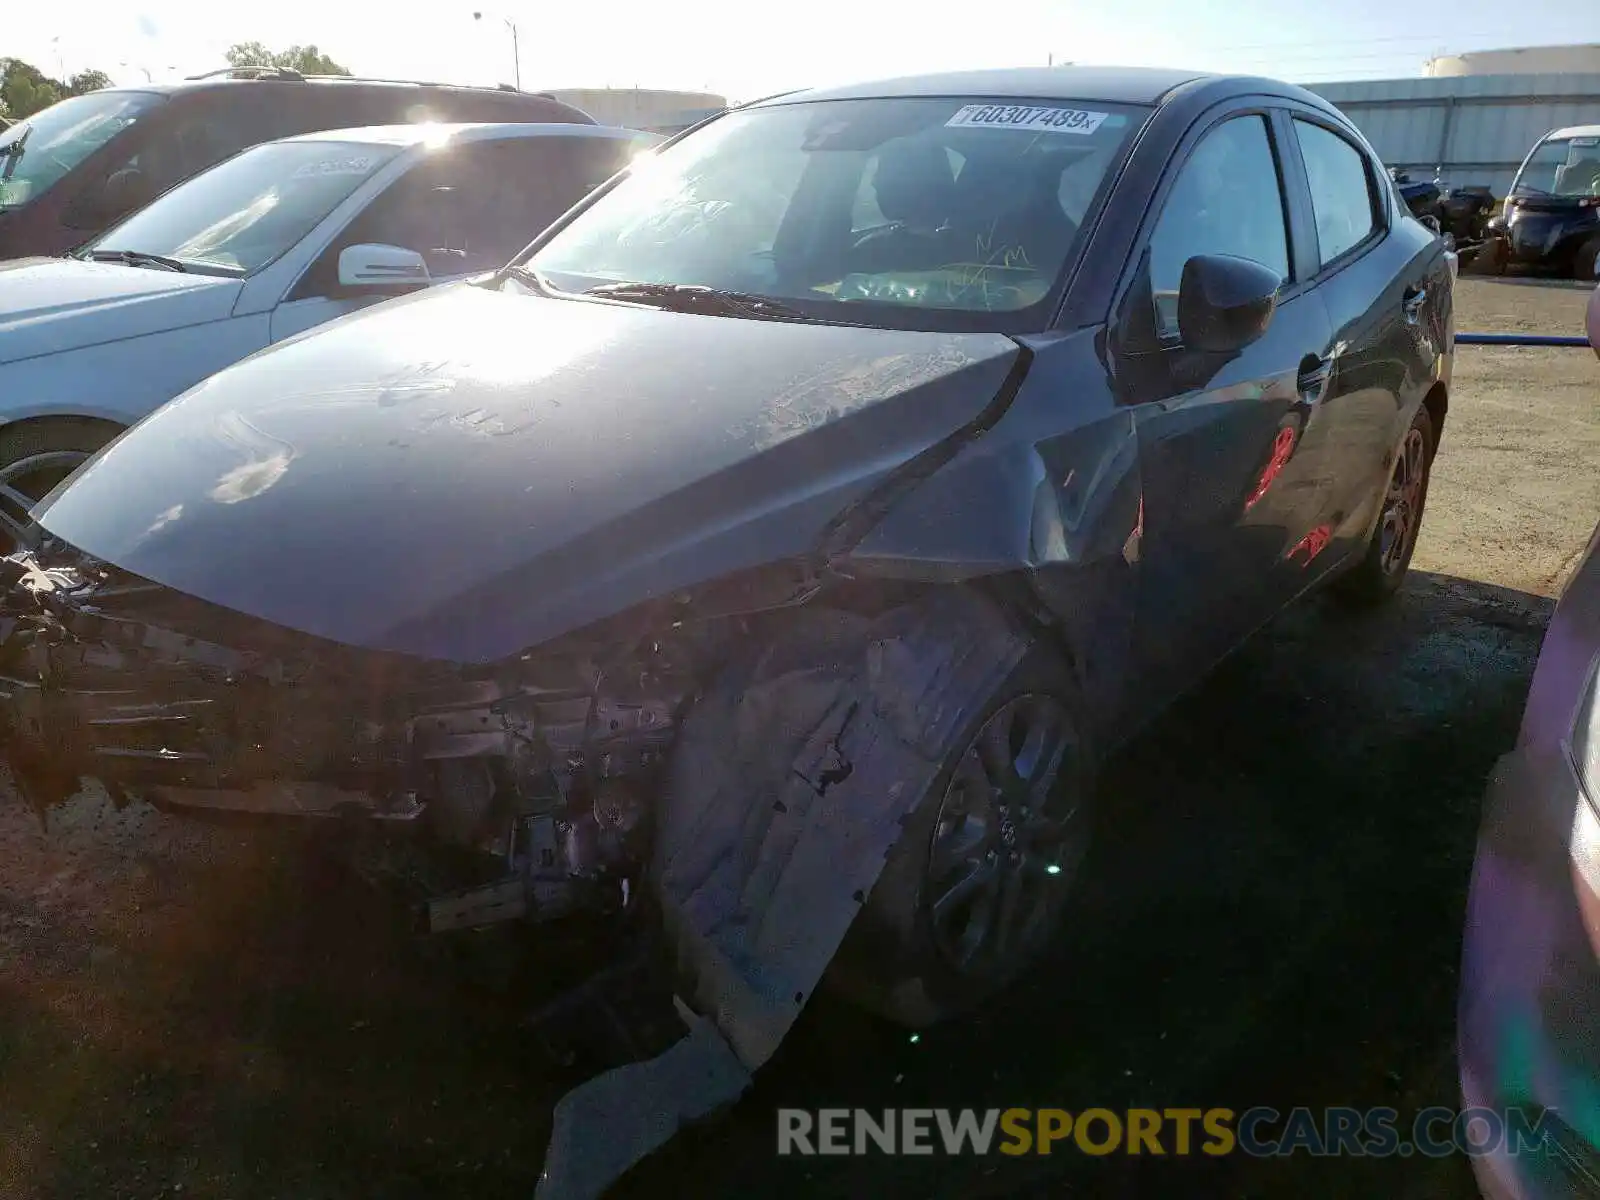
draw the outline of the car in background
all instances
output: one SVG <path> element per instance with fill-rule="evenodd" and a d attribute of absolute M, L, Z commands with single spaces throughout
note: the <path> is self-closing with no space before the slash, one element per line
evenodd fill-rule
<path fill-rule="evenodd" d="M 390 296 L 500 268 L 552 221 L 659 138 L 652 134 L 590 124 L 400 126 L 307 134 L 250 148 L 186 182 L 64 258 L 29 258 L 0 263 L 0 523 L 21 522 L 31 502 L 122 429 L 207 376 L 271 344 Z"/>
<path fill-rule="evenodd" d="M 1433 227 L 1461 247 L 1477 245 L 1486 236 L 1488 223 L 1496 203 L 1489 188 L 1479 185 L 1460 186 L 1446 190 L 1441 180 L 1415 180 L 1407 172 L 1393 168 L 1389 174 L 1403 201 L 1414 216 Z"/>
<path fill-rule="evenodd" d="M 1521 1139 L 1503 1136 L 1493 1153 L 1472 1158 L 1480 1188 L 1487 1200 L 1577 1200 L 1600 1193 L 1600 993 L 1600 531 L 1597 526 L 1546 630 L 1515 748 L 1497 763 L 1486 791 L 1465 924 L 1458 1021 L 1458 1058 L 1464 1102 L 1468 1107 L 1492 1110 L 1505 1125 L 1515 1112 Z M 1588 338 L 1600 357 L 1600 295 L 1596 289 L 1587 313 Z"/>
<path fill-rule="evenodd" d="M 320 130 L 430 122 L 594 123 L 586 113 L 546 96 L 499 89 L 304 75 L 283 68 L 231 68 L 179 83 L 103 89 L 61 101 L 0 131 L 0 258 L 62 254 L 182 181 L 249 146 L 295 134 Z"/>
<path fill-rule="evenodd" d="M 437 837 L 483 870 L 430 907 L 432 928 L 584 914 L 614 918 L 645 941 L 573 1003 L 584 1017 L 683 1035 L 599 1096 L 559 1107 L 549 1171 L 576 1196 L 692 1116 L 736 1096 L 823 984 L 912 1026 L 965 1014 L 1027 970 L 1059 937 L 1095 818 L 1095 766 L 1288 604 L 1326 585 L 1355 605 L 1387 601 L 1405 580 L 1447 411 L 1453 349 L 1452 271 L 1444 241 L 1405 212 L 1367 140 L 1334 106 L 1293 85 L 1182 72 L 1072 67 L 941 75 L 789 94 L 725 113 L 674 140 L 595 191 L 496 275 L 391 302 L 307 333 L 215 374 L 120 437 L 38 504 L 22 550 L 0 563 L 0 748 L 22 795 L 47 808 L 91 776 L 174 809 L 361 815 Z M 580 1146 L 561 1132 L 584 1110 L 596 1115 Z"/>
<path fill-rule="evenodd" d="M 1559 129 L 1540 140 L 1521 165 L 1499 215 L 1488 223 L 1489 240 L 1482 253 L 1480 267 L 1498 274 L 1513 266 L 1551 272 L 1581 280 L 1600 281 L 1600 124 Z"/>

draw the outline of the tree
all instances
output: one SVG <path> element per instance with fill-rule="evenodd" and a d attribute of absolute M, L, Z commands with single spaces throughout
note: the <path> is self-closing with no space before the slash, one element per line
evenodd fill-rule
<path fill-rule="evenodd" d="M 107 74 L 98 70 L 86 70 L 72 76 L 63 92 L 64 95 L 78 95 L 113 86 L 113 82 Z"/>
<path fill-rule="evenodd" d="M 0 59 L 0 113 L 15 121 L 25 118 L 63 99 L 110 86 L 112 81 L 105 73 L 97 70 L 86 70 L 75 75 L 65 82 L 50 77 L 30 64 L 15 58 Z"/>
<path fill-rule="evenodd" d="M 348 69 L 320 51 L 314 44 L 294 45 L 283 51 L 271 51 L 262 42 L 252 41 L 233 45 L 227 51 L 225 56 L 228 63 L 233 67 L 260 66 L 285 68 L 306 75 L 351 75 Z"/>
<path fill-rule="evenodd" d="M 7 115 L 14 119 L 21 119 L 50 106 L 62 98 L 63 84 L 46 76 L 32 65 L 15 58 L 0 59 L 0 104 L 4 105 Z"/>

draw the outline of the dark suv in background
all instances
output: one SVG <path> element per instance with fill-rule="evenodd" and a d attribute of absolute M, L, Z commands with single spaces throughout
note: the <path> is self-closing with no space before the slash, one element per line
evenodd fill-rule
<path fill-rule="evenodd" d="M 106 89 L 64 100 L 0 132 L 0 259 L 63 253 L 179 183 L 247 147 L 286 136 L 327 129 L 426 122 L 594 123 L 587 113 L 547 96 L 500 89 L 302 75 L 279 69 L 238 68 L 172 85 Z"/>

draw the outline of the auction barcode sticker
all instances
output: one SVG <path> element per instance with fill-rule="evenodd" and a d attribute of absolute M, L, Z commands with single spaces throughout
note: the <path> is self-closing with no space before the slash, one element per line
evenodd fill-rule
<path fill-rule="evenodd" d="M 297 178 L 316 176 L 341 175 L 363 175 L 369 172 L 373 164 L 371 156 L 361 156 L 315 161 L 304 164 L 291 173 Z"/>
<path fill-rule="evenodd" d="M 1093 134 L 1110 114 L 1061 107 L 990 104 L 971 104 L 959 109 L 946 123 L 946 127 L 1008 128 L 1047 131 L 1085 135 Z"/>

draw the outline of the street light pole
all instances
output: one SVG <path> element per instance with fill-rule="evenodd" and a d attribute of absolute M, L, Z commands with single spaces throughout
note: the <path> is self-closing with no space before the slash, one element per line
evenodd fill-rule
<path fill-rule="evenodd" d="M 503 22 L 510 32 L 513 46 L 514 68 L 514 85 L 519 92 L 521 90 L 520 73 L 520 56 L 518 27 L 510 17 L 501 17 Z M 484 15 L 481 11 L 475 11 L 472 16 L 476 22 L 482 20 Z"/>

